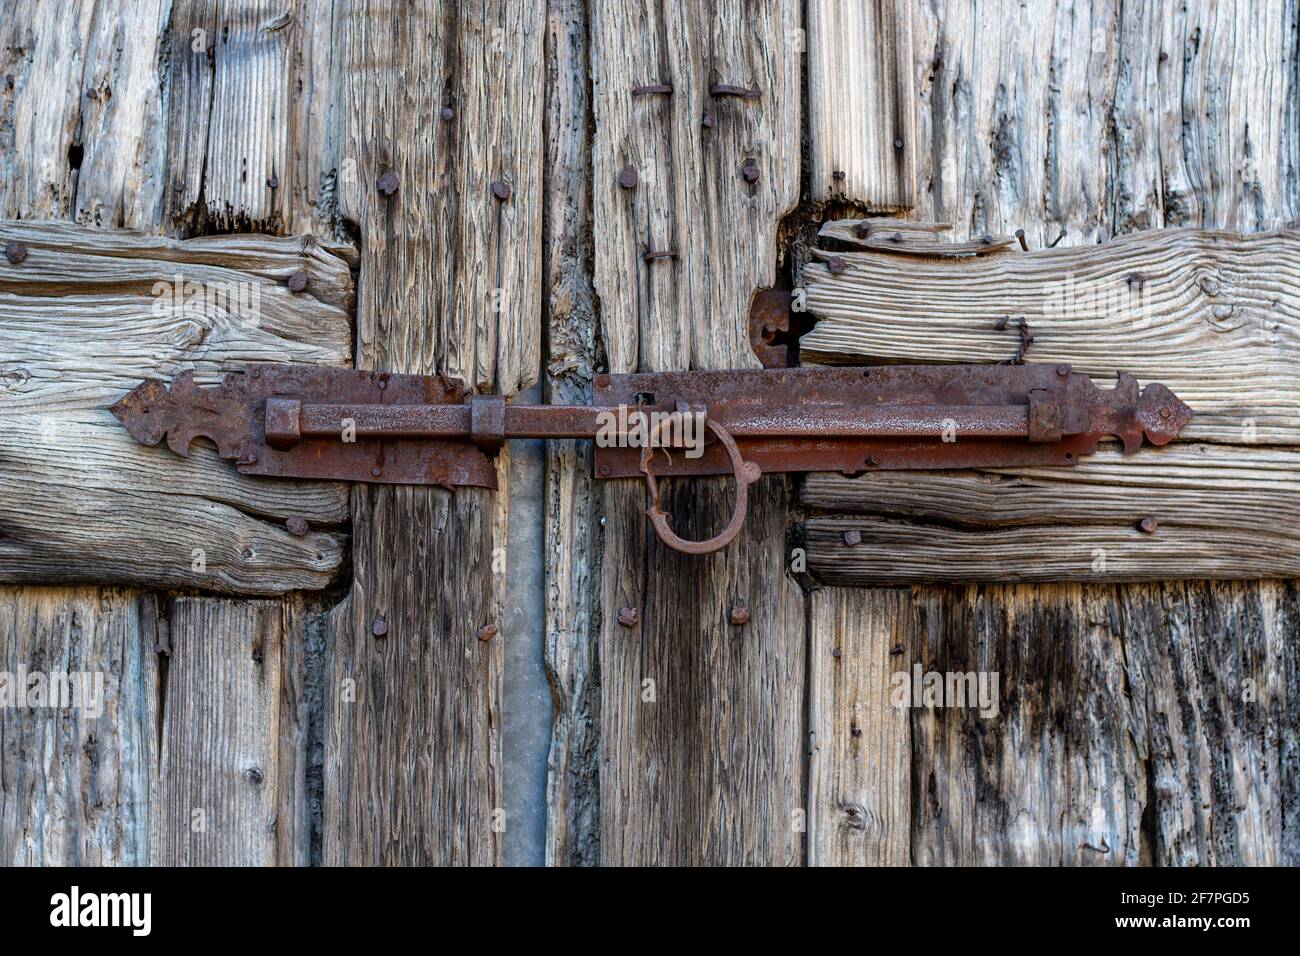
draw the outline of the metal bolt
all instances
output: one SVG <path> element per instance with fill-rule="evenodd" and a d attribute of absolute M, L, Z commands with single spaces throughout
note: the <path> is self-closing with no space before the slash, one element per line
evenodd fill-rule
<path fill-rule="evenodd" d="M 741 626 L 748 624 L 751 618 L 751 612 L 748 606 L 743 603 L 738 603 L 733 605 L 730 611 L 730 624 Z"/>
<path fill-rule="evenodd" d="M 834 275 L 842 274 L 847 268 L 847 264 L 843 258 L 839 256 L 832 256 L 827 261 L 827 267 L 830 273 Z"/>
<path fill-rule="evenodd" d="M 756 183 L 760 177 L 760 170 L 755 160 L 751 157 L 746 160 L 742 167 L 742 174 L 745 180 L 750 183 Z"/>
<path fill-rule="evenodd" d="M 630 190 L 635 188 L 638 183 L 638 175 L 635 169 L 629 164 L 623 167 L 618 177 L 618 185 L 625 190 Z"/>
<path fill-rule="evenodd" d="M 861 532 L 857 530 L 847 530 L 842 534 L 844 544 L 851 547 L 859 545 L 862 540 Z"/>
<path fill-rule="evenodd" d="M 292 535 L 299 537 L 306 535 L 309 529 L 308 524 L 304 518 L 295 515 L 288 518 L 286 522 L 286 530 Z"/>
<path fill-rule="evenodd" d="M 1056 373 L 1060 376 L 1068 376 L 1070 372 L 1070 366 L 1066 364 L 1061 364 L 1056 367 Z"/>
<path fill-rule="evenodd" d="M 388 625 L 382 614 L 374 619 L 371 629 L 373 636 L 383 638 L 388 632 Z"/>
<path fill-rule="evenodd" d="M 378 466 L 371 467 L 371 472 L 372 477 L 378 477 L 382 474 L 382 469 Z"/>
<path fill-rule="evenodd" d="M 390 196 L 398 190 L 399 186 L 399 179 L 396 173 L 391 170 L 385 170 L 378 178 L 376 182 L 376 186 L 379 192 L 385 196 Z"/>
<path fill-rule="evenodd" d="M 637 609 L 630 607 L 623 607 L 618 611 L 617 618 L 618 624 L 624 627 L 631 627 L 635 626 L 638 620 L 639 616 Z"/>
<path fill-rule="evenodd" d="M 1139 523 L 1138 527 L 1143 533 L 1150 534 L 1155 533 L 1158 528 L 1158 522 L 1156 518 L 1152 516 L 1145 516 Z"/>
<path fill-rule="evenodd" d="M 267 182 L 267 186 L 272 189 L 279 188 L 280 182 L 276 175 L 272 174 L 272 176 L 268 178 Z"/>
<path fill-rule="evenodd" d="M 454 110 L 450 107 L 443 107 L 440 112 L 440 116 L 443 121 L 449 121 L 453 119 L 455 115 Z"/>
<path fill-rule="evenodd" d="M 26 260 L 28 254 L 28 250 L 24 243 L 14 241 L 6 242 L 4 251 L 6 257 L 10 264 L 17 265 Z"/>
<path fill-rule="evenodd" d="M 477 635 L 478 640 L 485 642 L 490 640 L 497 635 L 499 629 L 497 625 L 493 624 L 488 624 L 478 628 Z"/>
<path fill-rule="evenodd" d="M 308 277 L 305 271 L 300 270 L 293 273 L 288 280 L 288 288 L 295 293 L 299 293 L 305 290 L 308 285 Z"/>
<path fill-rule="evenodd" d="M 512 190 L 509 184 L 502 180 L 496 180 L 491 185 L 491 191 L 496 199 L 503 202 L 508 200 L 512 194 Z"/>

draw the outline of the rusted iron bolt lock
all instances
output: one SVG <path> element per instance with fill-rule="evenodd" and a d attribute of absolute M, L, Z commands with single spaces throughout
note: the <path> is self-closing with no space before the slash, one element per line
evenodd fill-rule
<path fill-rule="evenodd" d="M 138 441 L 186 456 L 195 437 L 206 436 L 244 475 L 496 488 L 497 472 L 491 457 L 509 439 L 594 439 L 594 473 L 603 480 L 641 479 L 648 492 L 647 517 L 662 542 L 683 553 L 702 554 L 721 549 L 737 536 L 747 515 L 748 488 L 764 474 L 976 467 L 1073 466 L 1109 435 L 1120 439 L 1125 454 L 1173 440 L 1194 414 L 1168 387 L 1121 374 L 1114 389 L 1098 388 L 1088 376 L 1056 364 L 771 368 L 747 370 L 597 375 L 591 405 L 510 405 L 502 396 L 468 395 L 460 382 L 440 376 L 400 375 L 292 364 L 264 364 L 228 374 L 218 387 L 200 388 L 186 371 L 169 386 L 156 379 L 145 380 L 112 407 L 112 412 Z M 659 505 L 659 479 L 728 474 L 734 478 L 735 509 L 723 531 L 703 542 L 677 536 Z M 637 612 L 629 606 L 618 613 L 619 625 L 634 626 Z M 861 532 L 849 529 L 842 538 L 848 547 L 861 543 Z"/>

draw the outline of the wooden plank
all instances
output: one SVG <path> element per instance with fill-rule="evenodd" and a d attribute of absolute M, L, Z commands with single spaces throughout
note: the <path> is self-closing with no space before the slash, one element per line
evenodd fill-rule
<path fill-rule="evenodd" d="M 1099 245 L 959 259 L 922 259 L 869 252 L 840 254 L 849 268 L 837 276 L 818 263 L 805 268 L 808 309 L 820 322 L 801 342 L 801 356 L 812 362 L 997 362 L 1012 358 L 1019 343 L 1014 321 L 999 332 L 997 319 L 1024 317 L 1035 339 L 1026 358 L 1035 362 L 1068 363 L 1102 382 L 1122 370 L 1169 385 L 1198 412 L 1182 437 L 1243 444 L 1243 423 L 1254 422 L 1254 443 L 1300 445 L 1300 334 L 1300 271 L 1292 266 L 1300 252 L 1300 233 L 1290 231 L 1249 235 L 1218 231 L 1169 229 L 1123 236 Z"/>
<path fill-rule="evenodd" d="M 894 866 L 910 864 L 912 784 L 909 763 L 911 748 L 910 713 L 895 700 L 895 675 L 901 673 L 909 688 L 916 632 L 910 591 L 825 588 L 814 591 L 810 599 L 809 624 L 810 656 L 808 697 L 810 746 L 808 814 L 808 865 L 818 866 Z"/>
<path fill-rule="evenodd" d="M 1134 459 L 1110 448 L 1087 458 L 1072 469 L 1020 468 L 935 472 L 881 472 L 853 478 L 832 474 L 809 475 L 800 498 L 810 513 L 806 528 L 809 570 L 820 579 L 841 584 L 1022 580 L 1132 581 L 1158 579 L 1300 576 L 1300 549 L 1291 530 L 1300 518 L 1300 453 L 1284 448 L 1241 448 L 1179 442 L 1164 449 L 1146 449 Z M 860 531 L 862 545 L 847 547 L 842 536 L 847 529 Z M 1143 533 L 1138 524 L 1148 516 L 1159 522 L 1154 534 Z"/>
<path fill-rule="evenodd" d="M 511 393 L 535 380 L 539 366 L 540 315 L 543 5 L 487 0 L 452 9 L 431 5 L 351 12 L 344 28 L 349 61 L 347 156 L 357 158 L 357 188 L 341 196 L 343 213 L 361 224 L 357 365 L 406 373 L 446 371 L 479 388 Z M 482 489 L 360 488 L 353 496 L 353 590 L 333 616 L 334 635 L 328 665 L 324 863 L 331 864 L 492 864 L 500 861 L 501 758 L 499 741 L 503 635 L 480 641 L 479 628 L 499 623 L 505 538 L 505 497 Z M 397 173 L 399 190 L 385 198 L 375 186 L 385 169 Z M 495 198 L 492 182 L 509 183 L 509 199 Z M 506 454 L 498 459 L 498 479 L 505 488 Z M 357 689 L 352 701 L 341 693 L 346 680 Z M 451 120 L 438 119 L 444 106 L 454 111 Z"/>
<path fill-rule="evenodd" d="M 786 45 L 784 38 L 798 35 L 798 11 L 787 3 L 726 1 L 709 10 L 614 0 L 593 4 L 591 38 L 595 132 L 592 169 L 596 291 L 602 302 L 602 337 L 611 371 L 709 369 L 759 366 L 748 341 L 747 312 L 753 292 L 774 284 L 776 263 L 775 224 L 797 203 L 799 166 L 799 59 L 797 45 Z M 713 83 L 759 90 L 757 98 L 709 96 Z M 654 83 L 672 84 L 672 95 L 637 95 L 635 88 Z M 635 189 L 620 188 L 619 176 L 629 166 L 640 179 Z M 747 183 L 742 168 L 752 159 L 759 178 Z M 643 261 L 645 252 L 674 252 L 675 257 Z M 713 125 L 701 123 L 707 112 Z"/>
<path fill-rule="evenodd" d="M 1294 584 L 1266 582 L 1129 585 L 1121 588 L 1080 585 L 918 589 L 914 598 L 920 620 L 923 671 L 982 670 L 999 675 L 1000 713 L 994 722 L 968 709 L 922 708 L 913 712 L 913 858 L 921 865 L 1266 865 L 1294 859 L 1281 821 L 1295 810 L 1286 755 L 1294 753 L 1296 730 L 1285 643 L 1298 633 Z"/>
<path fill-rule="evenodd" d="M 174 601 L 169 614 L 168 661 L 163 679 L 164 697 L 159 771 L 153 805 L 153 865 L 206 865 L 229 866 L 272 865 L 277 861 L 279 815 L 292 801 L 283 790 L 292 778 L 282 775 L 281 752 L 282 655 L 285 643 L 299 638 L 289 630 L 282 603 L 181 598 Z"/>
<path fill-rule="evenodd" d="M 602 339 L 611 372 L 758 366 L 747 338 L 747 311 L 754 291 L 775 281 L 777 225 L 798 196 L 799 64 L 796 47 L 779 39 L 798 35 L 796 4 L 726 2 L 706 11 L 688 6 L 601 0 L 590 5 L 593 113 L 592 176 L 596 292 L 601 300 Z M 795 863 L 802 860 L 804 616 L 802 593 L 785 571 L 785 482 L 775 477 L 751 488 L 749 522 L 739 538 L 722 553 L 689 559 L 660 545 L 644 520 L 645 490 L 634 482 L 606 482 L 600 491 L 604 530 L 600 586 L 600 858 L 603 863 Z M 700 536 L 723 525 L 731 503 L 724 481 L 691 481 L 663 497 L 677 529 Z M 756 97 L 709 96 L 713 83 L 759 90 Z M 745 626 L 728 624 L 731 606 L 747 602 L 751 621 Z M 629 630 L 616 620 L 620 608 L 634 608 L 641 622 Z M 639 183 L 629 191 L 617 183 L 625 165 L 635 170 Z M 672 95 L 633 93 L 644 84 L 672 84 Z M 675 252 L 675 258 L 642 259 L 646 250 Z M 751 183 L 742 173 L 748 159 L 759 174 Z"/>
<path fill-rule="evenodd" d="M 916 90 L 911 43 L 912 3 L 859 2 L 846 4 L 837 0 L 812 0 L 807 6 L 808 125 L 810 149 L 811 198 L 815 202 L 835 201 L 855 203 L 875 211 L 905 211 L 914 205 L 916 190 Z"/>
<path fill-rule="evenodd" d="M 171 91 L 166 130 L 168 162 L 165 191 L 168 230 L 182 235 L 233 230 L 278 233 L 311 233 L 323 237 L 342 238 L 337 201 L 342 178 L 355 189 L 356 164 L 342 155 L 343 100 L 342 89 L 346 62 L 341 30 L 350 8 L 333 0 L 189 0 L 175 5 L 167 38 L 171 52 L 167 81 Z"/>
<path fill-rule="evenodd" d="M 545 662 L 553 691 L 551 745 L 548 761 L 546 865 L 593 865 L 599 861 L 600 768 L 599 762 L 600 692 L 598 651 L 599 579 L 603 542 L 597 510 L 601 499 L 594 487 L 591 441 L 546 441 L 544 506 L 545 623 Z M 561 0 L 547 4 L 546 77 L 546 204 L 543 234 L 543 281 L 547 311 L 547 391 L 550 402 L 582 404 L 591 402 L 591 384 L 597 362 L 596 341 L 597 320 L 592 289 L 590 92 L 586 0 Z"/>
<path fill-rule="evenodd" d="M 106 409 L 144 377 L 170 378 L 191 368 L 205 385 L 250 361 L 305 361 L 339 366 L 348 362 L 351 338 L 347 313 L 309 294 L 315 286 L 342 304 L 352 297 L 345 263 L 298 240 L 242 238 L 191 243 L 41 224 L 0 224 L 0 240 L 26 243 L 29 257 L 18 265 L 0 260 L 0 358 L 4 376 L 3 401 L 9 425 L 0 436 L 0 471 L 10 492 L 0 503 L 0 581 L 105 581 L 264 594 L 327 586 L 344 560 L 338 526 L 347 519 L 347 487 L 339 482 L 284 483 L 242 476 L 205 444 L 187 461 L 162 448 L 140 447 Z M 276 278 L 299 267 L 309 274 L 309 293 L 294 296 Z M 297 514 L 318 527 L 301 538 L 288 533 L 283 522 Z M 246 254 L 250 269 L 238 268 Z"/>
<path fill-rule="evenodd" d="M 917 217 L 957 224 L 961 238 L 1012 233 L 1023 226 L 1032 248 L 1045 246 L 1066 231 L 1071 245 L 1086 245 L 1110 237 L 1108 162 L 1099 156 L 1099 145 L 1110 141 L 1110 104 L 1122 56 L 1131 46 L 1117 42 L 1114 5 L 1067 2 L 1051 6 L 1014 0 L 942 0 L 936 4 L 913 4 L 912 45 L 917 96 Z M 1134 35 L 1132 45 L 1150 42 L 1144 35 Z"/>
<path fill-rule="evenodd" d="M 0 845 L 7 865 L 58 866 L 148 865 L 149 861 L 150 792 L 156 765 L 157 714 L 156 675 L 157 609 L 155 599 L 123 591 L 92 588 L 28 588 L 0 588 Z M 31 696 L 72 674 L 90 694 L 71 697 Z"/>

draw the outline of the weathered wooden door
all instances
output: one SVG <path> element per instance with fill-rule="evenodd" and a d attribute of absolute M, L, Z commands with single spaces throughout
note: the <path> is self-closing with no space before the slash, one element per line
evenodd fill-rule
<path fill-rule="evenodd" d="M 446 0 L 0 0 L 0 675 L 101 675 L 100 708 L 15 700 L 0 709 L 0 859 L 7 863 L 454 864 L 936 864 L 945 863 L 1186 864 L 1298 862 L 1300 402 L 1300 83 L 1297 3 L 792 0 Z M 640 484 L 596 479 L 585 443 L 547 442 L 544 487 L 529 486 L 501 453 L 498 491 L 280 481 L 240 476 L 206 447 L 186 459 L 135 444 L 106 409 L 139 380 L 279 360 L 458 376 L 474 390 L 582 403 L 601 373 L 758 367 L 745 320 L 756 290 L 795 288 L 802 363 L 1066 362 L 1102 381 L 1122 370 L 1173 386 L 1199 413 L 1179 443 L 1129 459 L 1107 449 L 1073 469 L 764 477 L 739 540 L 706 558 L 668 551 L 647 527 Z M 663 505 L 682 532 L 703 538 L 730 513 L 727 481 L 672 482 Z M 985 707 L 910 699 L 913 675 L 972 675 Z M 510 696 L 550 699 L 550 741 L 519 731 Z M 525 630 L 545 635 L 534 652 L 506 655 Z M 544 849 L 509 836 L 544 822 Z M 545 783 L 519 769 L 547 749 Z M 535 601 L 525 579 L 540 564 L 546 586 Z"/>

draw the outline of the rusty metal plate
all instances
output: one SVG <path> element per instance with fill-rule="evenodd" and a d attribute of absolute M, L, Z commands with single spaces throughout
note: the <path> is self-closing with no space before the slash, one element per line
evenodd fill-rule
<path fill-rule="evenodd" d="M 241 474 L 402 484 L 434 484 L 449 488 L 467 485 L 496 489 L 496 469 L 487 456 L 471 443 L 414 438 L 359 438 L 351 443 L 334 438 L 306 438 L 290 448 L 278 449 L 267 443 L 265 430 L 267 399 L 285 396 L 306 403 L 392 406 L 458 404 L 466 397 L 461 382 L 441 376 L 402 375 L 295 364 L 262 364 L 227 374 L 217 387 L 196 386 L 192 371 L 178 374 L 170 389 L 159 379 L 144 380 L 110 409 L 137 440 L 152 447 L 164 439 L 174 453 L 187 458 L 191 443 L 200 436 L 212 440 L 223 458 L 233 460 Z"/>

